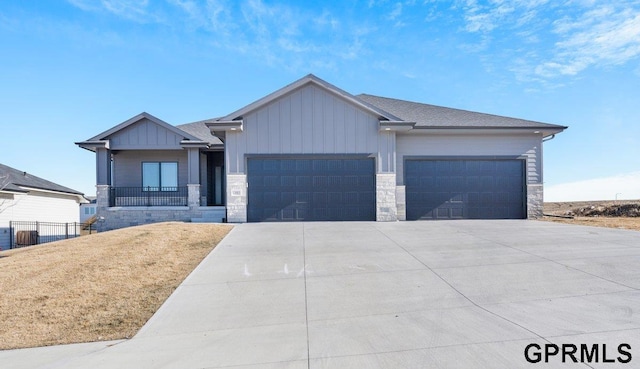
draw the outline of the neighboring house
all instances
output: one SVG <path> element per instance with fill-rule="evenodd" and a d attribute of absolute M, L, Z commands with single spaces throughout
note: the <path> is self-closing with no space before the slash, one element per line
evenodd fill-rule
<path fill-rule="evenodd" d="M 11 236 L 9 226 L 9 221 L 47 222 L 68 223 L 79 222 L 78 207 L 80 203 L 86 202 L 82 193 L 16 169 L 0 164 L 0 248 L 4 250 L 10 248 Z"/>
<path fill-rule="evenodd" d="M 542 143 L 568 127 L 368 95 L 352 95 L 311 74 L 224 117 L 177 126 L 173 126 L 145 112 L 77 145 L 97 153 L 97 195 L 98 229 L 110 229 L 157 221 L 174 220 L 246 222 L 266 221 L 339 220 L 372 220 L 385 221 L 427 219 L 490 218 L 535 218 L 541 216 L 543 202 Z"/>
<path fill-rule="evenodd" d="M 96 207 L 97 209 L 96 200 L 96 196 L 84 196 L 87 201 L 86 203 L 81 203 L 80 208 L 79 219 L 82 224 L 96 214 Z"/>

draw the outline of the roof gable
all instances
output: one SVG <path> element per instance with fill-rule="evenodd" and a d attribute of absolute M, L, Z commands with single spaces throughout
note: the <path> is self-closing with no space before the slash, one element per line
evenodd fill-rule
<path fill-rule="evenodd" d="M 190 133 L 169 124 L 145 112 L 143 112 L 114 127 L 95 136 L 85 141 L 75 143 L 79 146 L 94 152 L 99 147 L 116 150 L 123 149 L 178 149 L 188 147 L 207 147 L 209 144 L 209 140 L 200 138 Z"/>
<path fill-rule="evenodd" d="M 106 140 L 111 136 L 145 119 L 146 119 L 175 134 L 182 137 L 187 140 L 194 141 L 200 141 L 202 140 L 174 126 L 169 124 L 154 116 L 146 112 L 142 112 L 120 124 L 85 141 L 95 141 Z"/>
<path fill-rule="evenodd" d="M 349 93 L 311 74 L 306 76 L 262 98 L 224 117 L 218 119 L 215 121 L 230 121 L 242 119 L 245 115 L 261 108 L 284 96 L 289 94 L 298 89 L 309 84 L 312 84 L 355 105 L 375 115 L 382 120 L 396 121 L 400 119 L 392 114 L 357 98 Z"/>
<path fill-rule="evenodd" d="M 67 187 L 59 185 L 50 181 L 10 167 L 2 164 L 0 164 L 0 190 L 4 189 L 8 191 L 23 192 L 28 192 L 26 188 L 30 188 L 57 192 L 78 195 L 82 195 L 82 193 Z"/>

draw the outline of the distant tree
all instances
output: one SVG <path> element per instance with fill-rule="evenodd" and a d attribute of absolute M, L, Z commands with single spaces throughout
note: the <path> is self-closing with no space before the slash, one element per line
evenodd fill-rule
<path fill-rule="evenodd" d="M 0 213 L 13 206 L 17 203 L 14 199 L 13 195 L 11 194 L 4 193 L 5 188 L 10 184 L 9 176 L 5 175 L 0 177 Z"/>

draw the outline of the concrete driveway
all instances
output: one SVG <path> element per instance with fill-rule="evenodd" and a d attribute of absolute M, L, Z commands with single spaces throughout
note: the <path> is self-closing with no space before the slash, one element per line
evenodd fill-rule
<path fill-rule="evenodd" d="M 0 365 L 14 368 L 255 368 L 534 368 L 603 367 L 640 368 L 640 232 L 564 225 L 533 221 L 440 221 L 436 222 L 249 224 L 238 225 L 187 279 L 140 332 L 132 340 L 0 352 Z M 525 358 L 525 348 L 535 342 L 541 349 L 528 351 L 533 360 L 550 343 L 577 347 L 576 360 L 581 361 L 582 343 L 591 355 L 595 345 L 599 358 L 588 365 L 572 363 L 571 356 L 551 356 L 548 363 L 529 364 Z"/>

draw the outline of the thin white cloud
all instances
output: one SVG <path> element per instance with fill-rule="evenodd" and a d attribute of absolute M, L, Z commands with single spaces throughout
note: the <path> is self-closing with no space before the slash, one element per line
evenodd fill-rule
<path fill-rule="evenodd" d="M 552 77 L 556 75 L 575 75 L 591 66 L 602 66 L 622 64 L 640 56 L 640 10 L 624 9 L 619 11 L 609 6 L 591 10 L 576 18 L 564 18 L 557 22 L 555 31 L 562 39 L 556 43 L 556 54 L 552 61 L 540 64 L 536 69 L 536 74 L 546 77 Z"/>
<path fill-rule="evenodd" d="M 140 23 L 146 23 L 161 22 L 162 17 L 157 13 L 150 11 L 150 5 L 149 0 L 67 0 L 68 3 L 84 11 L 97 12 L 102 12 L 110 14 L 126 19 Z"/>
<path fill-rule="evenodd" d="M 565 76 L 576 76 L 588 68 L 623 64 L 640 57 L 640 1 L 588 1 L 550 2 L 546 0 L 492 0 L 481 3 L 474 0 L 468 0 L 458 3 L 458 8 L 463 9 L 464 31 L 479 37 L 476 48 L 466 44 L 465 49 L 480 52 L 496 52 L 490 47 L 499 42 L 503 45 L 532 45 L 530 50 L 545 50 L 533 58 L 529 57 L 524 61 L 522 57 L 522 46 L 511 50 L 503 50 L 507 64 L 510 58 L 517 61 L 507 68 L 514 71 L 520 80 L 545 82 Z"/>
<path fill-rule="evenodd" d="M 339 29 L 341 23 L 339 19 L 331 14 L 328 10 L 324 10 L 321 15 L 313 19 L 314 23 L 321 29 L 325 27 L 330 27 L 331 30 L 335 30 Z"/>
<path fill-rule="evenodd" d="M 115 14 L 123 16 L 129 18 L 138 15 L 144 15 L 149 4 L 148 0 L 101 0 L 102 6 L 109 11 Z"/>
<path fill-rule="evenodd" d="M 402 3 L 399 2 L 394 5 L 393 10 L 389 13 L 388 18 L 388 19 L 392 20 L 396 20 L 402 15 L 403 7 Z"/>
<path fill-rule="evenodd" d="M 617 194 L 617 199 L 640 199 L 640 172 L 631 172 L 614 176 L 560 184 L 549 186 L 545 188 L 545 202 L 578 201 L 614 200 Z"/>

